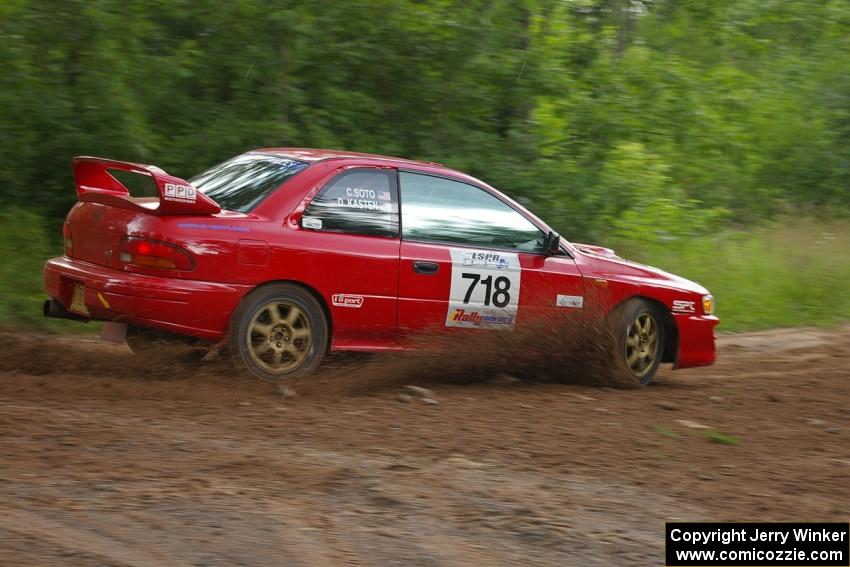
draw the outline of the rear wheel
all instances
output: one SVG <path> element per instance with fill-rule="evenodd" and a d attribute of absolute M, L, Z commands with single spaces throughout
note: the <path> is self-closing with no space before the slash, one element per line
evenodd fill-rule
<path fill-rule="evenodd" d="M 328 340 L 328 326 L 321 306 L 316 298 L 303 288 L 290 284 L 274 284 L 260 288 L 245 298 L 232 317 L 230 339 L 230 348 L 235 366 L 241 371 L 267 381 L 276 381 L 286 378 L 309 374 L 319 366 L 327 348 Z"/>
<path fill-rule="evenodd" d="M 664 350 L 665 330 L 658 308 L 643 299 L 632 299 L 623 304 L 618 310 L 615 319 L 615 337 L 617 341 L 617 361 L 621 367 L 629 376 L 638 380 L 641 385 L 649 384 L 654 377 L 660 364 Z"/>

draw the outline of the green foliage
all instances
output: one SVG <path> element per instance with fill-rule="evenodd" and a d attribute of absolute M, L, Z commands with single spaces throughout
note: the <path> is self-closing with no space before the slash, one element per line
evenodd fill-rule
<path fill-rule="evenodd" d="M 495 2 L 344 0 L 323 5 L 279 0 L 194 1 L 85 0 L 14 0 L 0 8 L 0 201 L 24 205 L 59 218 L 73 201 L 69 162 L 72 155 L 91 154 L 157 164 L 184 178 L 247 148 L 291 145 L 329 147 L 394 154 L 442 162 L 472 172 L 548 214 L 547 219 L 573 240 L 594 240 L 615 232 L 656 239 L 708 230 L 726 210 L 730 220 L 748 222 L 804 206 L 829 206 L 847 212 L 850 188 L 850 6 L 843 0 L 682 2 L 674 0 L 610 0 Z"/>
<path fill-rule="evenodd" d="M 0 207 L 34 210 L 46 218 L 52 235 L 74 198 L 69 159 L 86 154 L 156 164 L 184 178 L 240 152 L 262 146 L 313 146 L 382 153 L 440 162 L 472 173 L 528 204 L 571 241 L 623 243 L 641 257 L 703 282 L 716 293 L 727 330 L 847 318 L 847 261 L 840 255 L 781 241 L 782 231 L 732 231 L 733 226 L 769 226 L 771 220 L 823 213 L 845 218 L 850 210 L 850 5 L 844 0 L 685 0 L 560 0 L 494 1 L 344 0 L 321 4 L 296 0 L 65 0 L 6 0 L 0 10 Z M 18 236 L 18 228 L 39 224 L 34 216 L 3 216 L 3 247 L 29 251 L 19 270 L 3 271 L 2 290 L 31 306 L 47 241 Z M 2 318 L 22 316 L 22 304 L 3 300 Z"/>
<path fill-rule="evenodd" d="M 722 209 L 703 206 L 697 200 L 690 198 L 678 187 L 674 185 L 668 174 L 669 168 L 659 157 L 647 153 L 641 143 L 629 143 L 618 146 L 611 151 L 600 176 L 600 187 L 606 196 L 617 195 L 617 200 L 598 198 L 595 210 L 602 212 L 601 218 L 610 228 L 610 238 L 617 240 L 634 241 L 645 246 L 660 245 L 670 246 L 689 238 L 704 234 L 726 214 Z"/>

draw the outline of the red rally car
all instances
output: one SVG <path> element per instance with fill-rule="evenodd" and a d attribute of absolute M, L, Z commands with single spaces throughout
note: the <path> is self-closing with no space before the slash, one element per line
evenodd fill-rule
<path fill-rule="evenodd" d="M 653 268 L 623 260 L 606 248 L 567 242 L 521 205 L 479 180 L 437 164 L 373 155 L 312 149 L 274 148 L 246 152 L 185 182 L 155 167 L 83 156 L 72 160 L 78 201 L 72 208 L 63 227 L 64 254 L 45 263 L 46 316 L 109 321 L 125 325 L 128 344 L 139 352 L 149 340 L 200 341 L 211 346 L 228 347 L 238 367 L 268 381 L 315 370 L 328 350 L 384 351 L 410 349 L 417 332 L 470 333 L 469 329 L 508 333 L 546 317 L 559 317 L 589 311 L 617 314 L 617 358 L 643 383 L 649 383 L 661 362 L 672 362 L 677 369 L 710 364 L 715 361 L 713 298 L 703 286 Z"/>

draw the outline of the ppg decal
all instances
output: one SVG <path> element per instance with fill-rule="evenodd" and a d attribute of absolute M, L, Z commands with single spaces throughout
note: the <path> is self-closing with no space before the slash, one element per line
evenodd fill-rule
<path fill-rule="evenodd" d="M 169 183 L 165 183 L 164 188 L 164 194 L 163 198 L 167 200 L 173 201 L 193 203 L 196 201 L 196 190 L 193 186 Z"/>

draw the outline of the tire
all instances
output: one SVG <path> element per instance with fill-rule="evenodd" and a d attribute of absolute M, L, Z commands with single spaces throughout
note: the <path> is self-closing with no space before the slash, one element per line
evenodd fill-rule
<path fill-rule="evenodd" d="M 620 370 L 632 380 L 636 379 L 642 386 L 649 384 L 655 376 L 663 356 L 666 337 L 662 314 L 656 306 L 643 299 L 632 299 L 627 301 L 618 308 L 614 316 L 615 361 Z"/>
<path fill-rule="evenodd" d="M 190 365 L 200 362 L 210 349 L 209 345 L 199 340 L 150 328 L 134 326 L 128 326 L 125 341 L 132 352 L 136 355 L 150 357 L 155 360 L 173 362 L 186 365 Z"/>
<path fill-rule="evenodd" d="M 234 313 L 231 320 L 229 344 L 233 362 L 239 372 L 271 382 L 310 374 L 318 368 L 326 352 L 329 338 L 328 325 L 321 305 L 315 297 L 302 287 L 291 284 L 271 284 L 257 289 L 244 299 Z"/>

